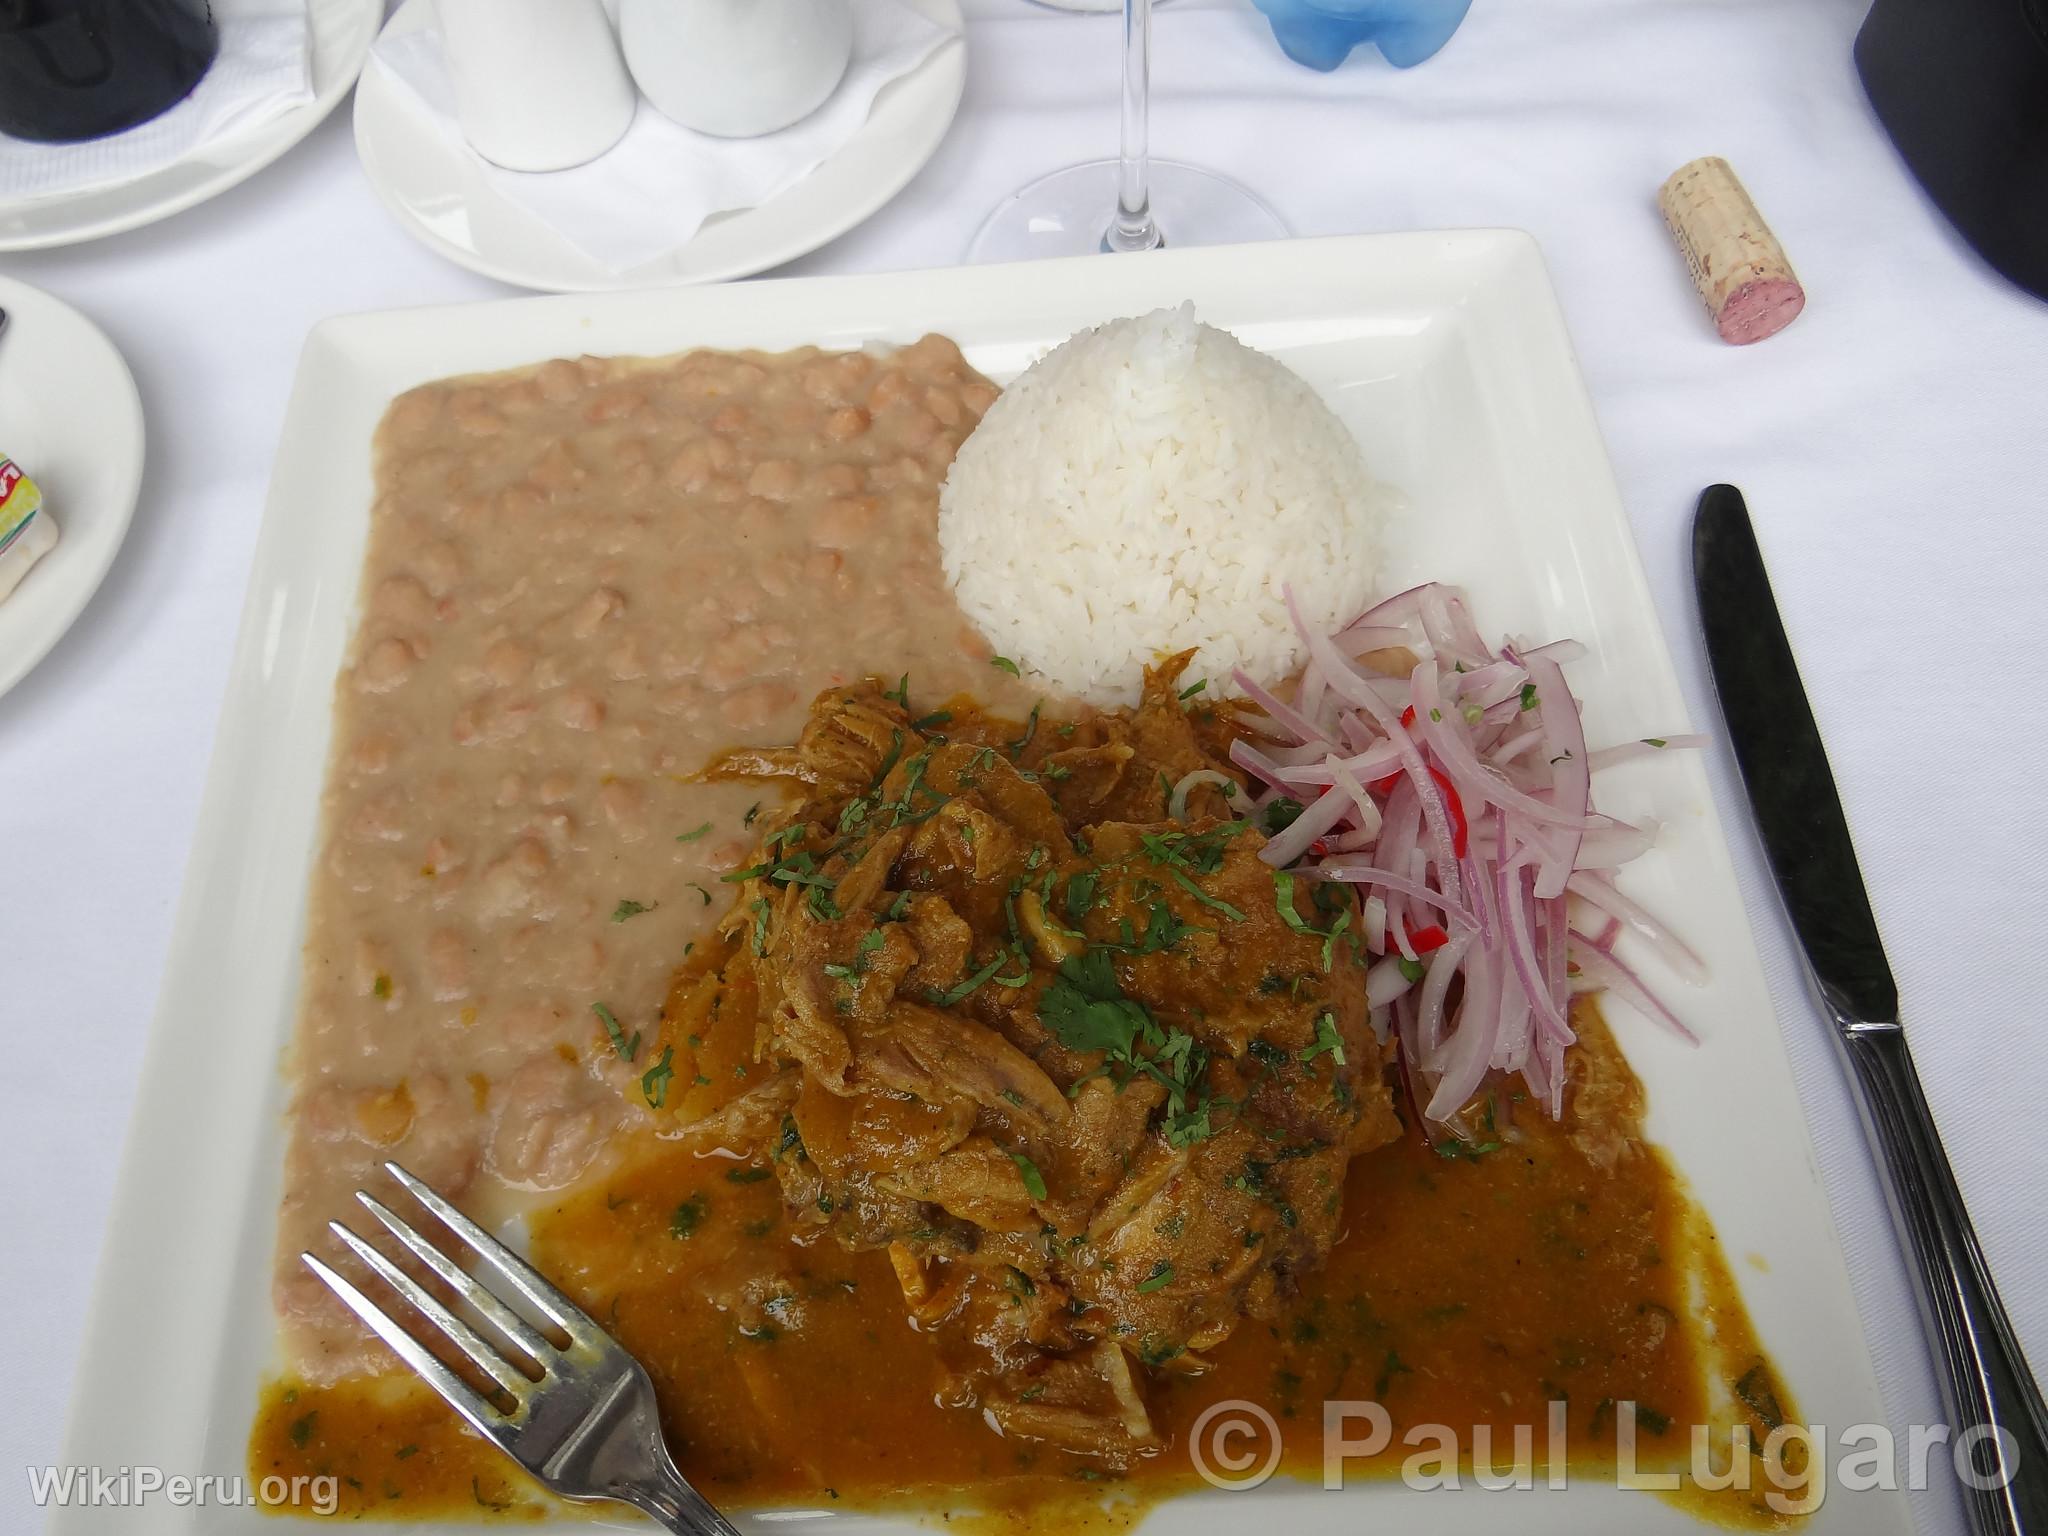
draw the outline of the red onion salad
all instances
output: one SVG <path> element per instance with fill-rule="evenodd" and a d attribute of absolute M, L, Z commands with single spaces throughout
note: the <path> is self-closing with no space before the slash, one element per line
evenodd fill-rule
<path fill-rule="evenodd" d="M 1393 1032 L 1424 1119 L 1463 1136 L 1461 1114 L 1493 1073 L 1521 1077 L 1531 1098 L 1556 1119 L 1562 1112 L 1573 993 L 1605 988 L 1689 1042 L 1697 1038 L 1613 950 L 1620 933 L 1635 933 L 1687 981 L 1705 977 L 1700 957 L 1612 883 L 1611 872 L 1651 846 L 1655 827 L 1632 825 L 1594 809 L 1591 780 L 1598 769 L 1634 756 L 1702 744 L 1698 736 L 1658 737 L 1590 753 L 1562 667 L 1585 652 L 1576 641 L 1487 647 L 1458 588 L 1428 583 L 1381 603 L 1332 636 L 1313 631 L 1288 593 L 1289 610 L 1309 658 L 1290 702 L 1238 671 L 1233 681 L 1267 718 L 1246 717 L 1259 737 L 1234 743 L 1231 760 L 1261 788 L 1236 809 L 1272 832 L 1263 854 L 1285 895 L 1293 878 L 1343 882 L 1356 892 L 1359 929 L 1371 960 L 1366 983 L 1376 1032 Z M 1386 672 L 1387 654 L 1417 661 L 1407 678 Z M 1379 670 L 1359 660 L 1378 651 Z"/>

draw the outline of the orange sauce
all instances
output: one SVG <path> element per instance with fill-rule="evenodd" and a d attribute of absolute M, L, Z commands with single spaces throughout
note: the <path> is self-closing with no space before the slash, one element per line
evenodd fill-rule
<path fill-rule="evenodd" d="M 1242 1324 L 1199 1377 L 1155 1375 L 1148 1394 L 1163 1450 L 1126 1473 L 1107 1473 L 1082 1456 L 998 1437 L 971 1405 L 949 1402 L 937 1339 L 913 1329 L 885 1255 L 845 1253 L 827 1238 L 793 1244 L 775 1181 L 649 1138 L 605 1177 L 534 1216 L 536 1260 L 646 1364 L 658 1387 L 671 1446 L 685 1475 L 721 1507 L 924 1508 L 1018 1531 L 1125 1527 L 1161 1498 L 1202 1487 L 1189 1454 L 1191 1431 L 1210 1405 L 1238 1398 L 1264 1407 L 1280 1430 L 1282 1474 L 1322 1479 L 1324 1401 L 1379 1402 L 1390 1418 L 1390 1444 L 1345 1466 L 1353 1482 L 1399 1475 L 1405 1458 L 1445 1472 L 1436 1439 L 1403 1440 L 1418 1425 L 1448 1426 L 1466 1480 L 1483 1426 L 1485 1460 L 1507 1477 L 1524 1427 L 1529 1477 L 1544 1479 L 1556 1454 L 1576 1481 L 1614 1478 L 1623 1405 L 1634 1403 L 1636 1467 L 1683 1470 L 1694 1425 L 1708 1425 L 1716 1469 L 1728 1465 L 1732 1425 L 1747 1424 L 1754 1443 L 1797 1412 L 1757 1343 L 1724 1258 L 1675 1174 L 1653 1149 L 1636 1149 L 1615 1169 L 1526 1105 L 1503 1105 L 1502 1129 L 1459 1157 L 1442 1156 L 1414 1134 L 1353 1162 L 1346 1190 L 1346 1235 L 1278 1318 Z M 270 1389 L 251 1440 L 251 1471 L 338 1475 L 344 1514 L 536 1517 L 554 1506 L 422 1389 L 383 1378 L 320 1388 L 282 1382 Z M 1762 1499 L 1772 1485 L 1759 1469 L 1750 1492 L 1708 1493 L 1690 1484 L 1670 1496 L 1711 1522 L 1757 1529 L 1789 1523 Z M 769 1313 L 787 1321 L 746 1331 L 716 1299 L 748 1283 L 787 1298 Z M 1581 1010 L 1588 1057 L 1625 1072 L 1595 1013 Z M 1370 1427 L 1354 1416 L 1344 1432 L 1362 1438 Z"/>

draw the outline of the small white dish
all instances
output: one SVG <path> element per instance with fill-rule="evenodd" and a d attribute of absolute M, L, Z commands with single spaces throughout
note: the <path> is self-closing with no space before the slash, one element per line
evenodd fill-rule
<path fill-rule="evenodd" d="M 239 184 L 289 151 L 332 111 L 360 75 L 383 14 L 384 0 L 307 0 L 312 34 L 312 101 L 262 125 L 221 140 L 176 165 L 130 181 L 61 195 L 0 204 L 0 252 L 60 247 L 127 231 L 176 214 Z"/>
<path fill-rule="evenodd" d="M 0 275 L 0 306 L 10 317 L 0 337 L 0 446 L 40 487 L 61 539 L 0 606 L 0 695 L 4 695 L 50 651 L 96 592 L 126 535 L 140 488 L 145 446 L 142 410 L 134 381 L 119 351 L 89 319 L 41 291 Z"/>
<path fill-rule="evenodd" d="M 1614 742 L 1686 727 L 1684 703 L 1623 505 L 1543 262 L 1531 238 L 1512 231 L 1465 231 L 1287 241 L 912 272 L 416 309 L 326 321 L 309 336 L 287 412 L 209 777 L 112 1209 L 62 1459 L 68 1466 L 165 1466 L 193 1476 L 243 1474 L 257 1393 L 277 1362 L 270 1286 L 288 1090 L 278 1064 L 293 1037 L 309 868 L 316 855 L 334 679 L 351 632 L 373 493 L 373 430 L 394 396 L 433 379 L 579 355 L 661 355 L 697 348 L 855 347 L 949 334 L 988 377 L 1005 381 L 1078 328 L 1192 299 L 1199 314 L 1300 371 L 1358 437 L 1373 468 L 1413 507 L 1381 579 L 1388 592 L 1428 577 L 1464 583 L 1490 631 L 1579 638 L 1591 653 L 1572 668 L 1591 737 Z M 1704 1038 L 1693 1050 L 1612 1000 L 1604 1008 L 1649 1097 L 1649 1134 L 1684 1176 L 1740 1274 L 1747 1310 L 1807 1423 L 1838 1429 L 1886 1418 L 1773 1005 L 1701 760 L 1693 755 L 1612 769 L 1602 804 L 1622 817 L 1661 823 L 1658 846 L 1626 869 L 1623 887 L 1685 934 L 1712 974 L 1678 1006 Z M 1183 1536 L 1344 1536 L 1375 1529 L 1457 1536 L 1700 1536 L 1688 1509 L 1589 1475 L 1519 1497 L 1507 1522 L 1500 1496 L 1468 1480 L 1456 1491 L 1354 1477 L 1341 1494 L 1284 1478 L 1255 1491 L 1178 1496 L 1147 1525 Z M 52 1510 L 48 1536 L 279 1536 L 293 1529 L 252 1508 L 73 1508 Z M 1911 1515 L 1898 1490 L 1830 1481 L 1802 1536 L 1909 1536 Z M 918 1536 L 908 1517 L 762 1509 L 747 1528 Z M 428 1536 L 474 1526 L 378 1526 Z M 580 1515 L 546 1529 L 590 1532 Z"/>
<path fill-rule="evenodd" d="M 712 216 L 691 238 L 659 258 L 622 272 L 609 270 L 492 187 L 487 166 L 440 132 L 425 106 L 383 66 L 373 61 L 356 95 L 355 130 L 359 156 L 373 187 L 401 226 L 424 244 L 463 267 L 514 285 L 554 292 L 587 292 L 709 282 L 749 275 L 802 256 L 855 227 L 895 196 L 930 159 L 952 123 L 966 79 L 965 39 L 955 35 L 910 73 L 884 86 L 861 130 L 799 183 L 759 206 Z M 432 0 L 404 0 L 389 24 L 394 34 L 424 28 L 432 21 Z M 964 24 L 957 0 L 908 0 L 917 10 L 958 33 Z"/>

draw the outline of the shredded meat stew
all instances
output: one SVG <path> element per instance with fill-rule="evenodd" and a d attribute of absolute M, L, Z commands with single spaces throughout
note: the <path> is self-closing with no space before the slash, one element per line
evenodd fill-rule
<path fill-rule="evenodd" d="M 713 773 L 794 780 L 803 798 L 763 836 L 713 953 L 678 977 L 656 1044 L 683 1088 L 669 1105 L 685 1138 L 772 1169 L 800 1242 L 825 1232 L 851 1250 L 886 1249 L 915 1322 L 946 1341 L 949 1372 L 1004 1433 L 1120 1461 L 1157 1444 L 1139 1367 L 1191 1375 L 1244 1318 L 1272 1317 L 1336 1241 L 1349 1160 L 1399 1135 L 1352 936 L 1259 861 L 1262 833 L 1230 815 L 1225 790 L 1206 781 L 1190 792 L 1183 820 L 1166 819 L 1173 788 L 1189 773 L 1227 768 L 1228 713 L 1181 707 L 1181 658 L 1150 672 L 1136 710 L 1070 722 L 992 720 L 963 705 L 914 718 L 905 691 L 872 682 L 821 694 L 794 748 L 730 754 Z M 740 1081 L 699 1072 L 697 1060 L 734 1058 L 752 1059 Z"/>

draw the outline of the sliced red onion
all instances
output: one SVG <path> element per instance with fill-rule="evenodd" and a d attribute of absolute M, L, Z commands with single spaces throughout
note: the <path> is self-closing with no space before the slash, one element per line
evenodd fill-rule
<path fill-rule="evenodd" d="M 1474 951 L 1464 970 L 1465 993 L 1459 1010 L 1457 1028 L 1443 1044 L 1438 1082 L 1425 1111 L 1426 1118 L 1441 1121 L 1456 1113 L 1475 1093 L 1487 1071 L 1501 1027 L 1500 979 L 1496 957 L 1485 951 Z M 1431 981 L 1442 964 L 1431 965 Z"/>
<path fill-rule="evenodd" d="M 1238 785 L 1230 776 L 1219 771 L 1206 769 L 1191 772 L 1183 776 L 1173 787 L 1168 799 L 1167 812 L 1169 820 L 1185 821 L 1188 796 L 1194 788 L 1207 784 L 1218 787 L 1229 801 L 1238 798 Z"/>
<path fill-rule="evenodd" d="M 1574 928 L 1570 933 L 1569 957 L 1586 979 L 1613 992 L 1646 1016 L 1663 1025 L 1688 1043 L 1698 1045 L 1698 1036 L 1664 1005 L 1628 967 Z"/>
<path fill-rule="evenodd" d="M 1483 764 L 1441 714 L 1433 676 L 1426 676 L 1427 669 L 1419 666 L 1416 673 L 1416 725 L 1463 793 L 1470 786 L 1475 795 L 1545 825 L 1568 827 L 1583 831 L 1607 825 L 1606 818 L 1572 813 L 1512 788 L 1503 775 Z M 1439 718 L 1430 718 L 1430 708 L 1437 709 Z M 1420 701 L 1426 697 L 1432 702 L 1426 708 Z"/>
<path fill-rule="evenodd" d="M 1359 846 L 1369 847 L 1380 831 L 1383 818 L 1378 808 L 1370 798 L 1357 777 L 1349 771 L 1341 760 L 1333 756 L 1326 760 L 1326 766 L 1333 776 L 1334 786 L 1349 795 L 1357 811 L 1355 822 L 1357 830 L 1353 835 L 1367 840 Z"/>
<path fill-rule="evenodd" d="M 1337 744 L 1324 735 L 1305 714 L 1282 701 L 1241 669 L 1234 669 L 1232 675 L 1232 682 L 1246 697 L 1263 709 L 1272 720 L 1292 732 L 1303 741 L 1322 740 L 1331 745 Z"/>
<path fill-rule="evenodd" d="M 1593 871 L 1578 871 L 1571 876 L 1566 888 L 1617 922 L 1626 924 L 1642 935 L 1683 980 L 1702 986 L 1708 978 L 1708 969 L 1701 957 L 1641 906 L 1623 893 L 1607 879 Z M 1603 943 L 1600 947 L 1607 949 L 1611 944 Z"/>
<path fill-rule="evenodd" d="M 1544 739 L 1544 732 L 1538 727 L 1510 738 L 1491 754 L 1489 759 L 1497 768 L 1504 768 Z"/>
<path fill-rule="evenodd" d="M 1462 661 L 1474 664 L 1491 663 L 1495 658 L 1472 623 L 1468 611 L 1456 589 L 1433 583 L 1418 591 L 1417 615 L 1426 636 L 1439 661 Z"/>
<path fill-rule="evenodd" d="M 1436 583 L 1425 583 L 1388 598 L 1364 613 L 1349 626 L 1347 630 L 1371 626 L 1400 627 L 1418 618 L 1420 595 L 1434 587 Z"/>
<path fill-rule="evenodd" d="M 1433 953 L 1428 963 L 1418 1000 L 1418 1028 L 1420 1060 L 1425 1063 L 1430 1061 L 1443 1034 L 1445 1007 L 1450 986 L 1473 942 L 1471 934 L 1459 934 Z"/>
<path fill-rule="evenodd" d="M 1578 864 L 1579 869 L 1611 869 L 1630 862 L 1644 853 L 1654 844 L 1657 828 L 1653 822 L 1638 826 L 1616 821 L 1600 829 L 1588 831 L 1581 840 Z"/>
<path fill-rule="evenodd" d="M 1543 974 L 1541 959 L 1537 951 L 1535 925 L 1531 915 L 1534 875 L 1525 868 L 1503 869 L 1498 877 L 1502 923 L 1511 962 L 1523 993 L 1540 1022 L 1559 1034 L 1570 1035 L 1569 1025 L 1555 1004 Z"/>
<path fill-rule="evenodd" d="M 1409 647 L 1412 638 L 1409 632 L 1402 627 L 1356 624 L 1338 633 L 1341 650 L 1354 657 L 1378 650 Z"/>
<path fill-rule="evenodd" d="M 1368 969 L 1366 981 L 1368 1006 L 1376 1010 L 1389 1004 L 1416 985 L 1401 971 L 1397 958 L 1388 957 L 1378 961 Z"/>
<path fill-rule="evenodd" d="M 1398 891 L 1439 910 L 1457 927 L 1477 934 L 1480 926 L 1472 910 L 1450 899 L 1441 891 L 1421 881 L 1398 875 L 1384 868 L 1358 862 L 1359 855 L 1338 855 L 1295 869 L 1293 873 L 1304 878 L 1321 879 Z"/>
<path fill-rule="evenodd" d="M 1332 692 L 1365 709 L 1399 751 L 1402 763 L 1416 789 L 1435 848 L 1437 867 L 1447 893 L 1455 900 L 1462 898 L 1447 812 L 1441 792 L 1431 779 L 1421 754 L 1393 711 L 1380 699 L 1357 669 L 1338 653 L 1329 638 L 1315 633 L 1306 625 L 1290 587 L 1285 593 L 1290 615 L 1312 658 L 1324 668 Z"/>
<path fill-rule="evenodd" d="M 1267 712 L 1265 737 L 1232 745 L 1231 761 L 1270 788 L 1246 806 L 1255 813 L 1283 794 L 1308 803 L 1294 824 L 1268 843 L 1265 857 L 1299 876 L 1342 882 L 1359 891 L 1359 926 L 1372 956 L 1366 982 L 1376 1030 L 1390 1031 L 1419 1111 L 1445 1134 L 1463 1135 L 1461 1111 L 1491 1072 L 1518 1074 L 1554 1118 L 1563 1112 L 1574 981 L 1606 988 L 1683 1036 L 1686 1028 L 1611 951 L 1611 937 L 1624 923 L 1658 948 L 1684 976 L 1699 974 L 1698 958 L 1602 874 L 1646 851 L 1656 831 L 1597 813 L 1590 792 L 1594 768 L 1659 750 L 1645 741 L 1591 754 L 1562 666 L 1586 653 L 1576 640 L 1492 652 L 1479 635 L 1460 590 L 1429 583 L 1385 601 L 1331 637 L 1308 629 L 1292 591 L 1282 591 L 1308 658 L 1291 704 L 1239 673 L 1241 691 Z M 1385 678 L 1360 664 L 1359 656 L 1404 647 L 1422 658 L 1407 678 Z M 1597 941 L 1569 927 L 1566 892 L 1604 915 Z M 1410 929 L 1437 923 L 1439 913 L 1450 938 L 1419 958 Z M 1466 853 L 1454 851 L 1448 786 L 1455 789 L 1465 821 Z M 1405 979 L 1419 960 L 1425 970 L 1419 986 Z"/>
<path fill-rule="evenodd" d="M 1709 738 L 1699 734 L 1682 734 L 1669 737 L 1647 738 L 1600 749 L 1589 754 L 1588 761 L 1591 771 L 1597 771 L 1639 757 L 1654 755 L 1664 751 L 1704 748 Z"/>
<path fill-rule="evenodd" d="M 1554 857 L 1547 860 L 1537 877 L 1534 894 L 1538 899 L 1551 899 L 1560 894 L 1576 860 L 1590 806 L 1590 772 L 1579 708 L 1557 664 L 1547 656 L 1526 658 L 1535 691 L 1534 708 L 1539 712 L 1553 778 L 1552 797 L 1557 808 L 1577 820 L 1563 825 L 1565 834 Z"/>
<path fill-rule="evenodd" d="M 1248 742 L 1241 738 L 1232 742 L 1228 756 L 1234 764 L 1273 789 L 1276 793 L 1292 795 L 1294 786 L 1284 777 L 1281 767 Z"/>
<path fill-rule="evenodd" d="M 1271 837 L 1258 856 L 1275 868 L 1284 868 L 1299 859 L 1312 844 L 1355 810 L 1349 796 L 1342 788 L 1333 787 L 1304 808 L 1294 822 Z"/>
<path fill-rule="evenodd" d="M 1578 640 L 1566 638 L 1518 652 L 1524 661 L 1532 657 L 1545 656 L 1561 666 L 1583 658 L 1589 653 L 1586 646 Z"/>

